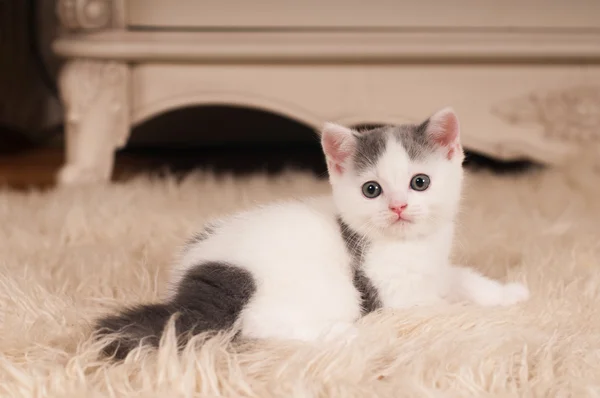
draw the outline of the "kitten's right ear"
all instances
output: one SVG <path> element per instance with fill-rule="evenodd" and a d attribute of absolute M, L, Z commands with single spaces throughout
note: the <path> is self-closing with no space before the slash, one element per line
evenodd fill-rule
<path fill-rule="evenodd" d="M 344 172 L 346 163 L 354 153 L 356 146 L 356 138 L 352 129 L 333 123 L 325 123 L 325 124 L 321 132 L 321 143 L 326 159 L 328 168 L 331 174 L 334 171 L 340 174 Z"/>

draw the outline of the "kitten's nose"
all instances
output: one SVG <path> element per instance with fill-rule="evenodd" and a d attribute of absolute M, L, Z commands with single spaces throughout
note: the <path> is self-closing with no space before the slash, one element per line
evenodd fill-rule
<path fill-rule="evenodd" d="M 393 203 L 395 204 L 390 204 L 389 207 L 390 210 L 395 213 L 399 216 L 404 210 L 407 206 L 407 204 L 403 203 L 399 204 Z"/>

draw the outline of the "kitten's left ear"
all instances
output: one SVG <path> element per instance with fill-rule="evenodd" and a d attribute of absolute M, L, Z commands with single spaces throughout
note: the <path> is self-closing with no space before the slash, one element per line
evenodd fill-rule
<path fill-rule="evenodd" d="M 440 110 L 433 115 L 424 123 L 425 133 L 434 143 L 448 150 L 447 156 L 450 160 L 456 152 L 461 150 L 460 137 L 460 128 L 457 116 L 454 110 L 450 107 L 447 107 Z"/>

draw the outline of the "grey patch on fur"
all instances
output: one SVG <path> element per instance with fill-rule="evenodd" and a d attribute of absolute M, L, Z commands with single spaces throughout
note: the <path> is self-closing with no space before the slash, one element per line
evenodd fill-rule
<path fill-rule="evenodd" d="M 430 120 L 428 119 L 419 125 L 410 124 L 393 127 L 392 130 L 394 136 L 399 143 L 405 148 L 410 160 L 415 161 L 424 159 L 436 150 L 434 143 L 428 139 L 426 132 Z"/>
<path fill-rule="evenodd" d="M 368 247 L 368 243 L 365 239 L 352 229 L 338 216 L 337 221 L 340 228 L 341 234 L 344 240 L 346 247 L 352 258 L 353 283 L 355 287 L 360 294 L 361 298 L 361 311 L 363 316 L 376 310 L 382 306 L 377 289 L 372 282 L 367 276 L 362 268 L 362 264 L 364 260 L 364 253 Z"/>
<path fill-rule="evenodd" d="M 175 331 L 180 347 L 186 344 L 189 337 L 204 332 L 216 332 L 232 328 L 242 311 L 256 291 L 256 284 L 251 274 L 244 269 L 222 262 L 209 262 L 200 264 L 189 270 L 179 284 L 175 297 L 169 303 L 159 304 L 147 304 L 125 309 L 119 314 L 103 318 L 96 325 L 97 334 L 101 337 L 113 335 L 113 339 L 103 349 L 104 354 L 118 360 L 124 359 L 129 352 L 141 344 L 157 347 L 165 327 L 170 318 L 175 315 Z"/>
<path fill-rule="evenodd" d="M 382 127 L 367 131 L 356 136 L 357 142 L 356 151 L 354 157 L 354 166 L 357 172 L 359 173 L 374 165 L 385 150 L 388 137 L 385 127 Z"/>
<path fill-rule="evenodd" d="M 198 319 L 196 328 L 218 330 L 226 329 L 233 326 L 239 315 L 256 291 L 256 284 L 250 272 L 239 267 L 223 262 L 206 262 L 198 265 L 188 271 L 180 282 L 171 304 L 178 308 L 185 308 L 202 314 L 202 319 Z"/>
<path fill-rule="evenodd" d="M 411 124 L 407 124 L 395 126 L 386 126 L 362 132 L 357 137 L 357 143 L 356 152 L 354 156 L 354 165 L 357 172 L 360 173 L 366 169 L 375 165 L 385 150 L 388 139 L 392 137 L 404 147 L 411 161 L 416 161 L 425 159 L 428 155 L 435 151 L 435 144 L 428 139 L 426 132 L 429 123 L 429 119 L 419 125 Z"/>

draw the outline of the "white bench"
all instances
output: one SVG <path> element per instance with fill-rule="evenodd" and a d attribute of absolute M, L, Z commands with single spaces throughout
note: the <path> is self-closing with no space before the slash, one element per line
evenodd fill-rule
<path fill-rule="evenodd" d="M 61 184 L 107 181 L 111 175 L 115 150 L 126 143 L 131 127 L 162 112 L 185 106 L 208 104 L 242 105 L 278 113 L 318 129 L 325 120 L 353 125 L 420 121 L 438 108 L 451 104 L 461 117 L 464 146 L 500 159 L 527 158 L 549 164 L 560 164 L 600 140 L 600 3 L 596 0 L 457 0 L 444 2 L 433 0 L 343 0 L 288 2 L 280 0 L 222 0 L 215 2 L 192 0 L 60 0 L 58 10 L 65 33 L 54 44 L 54 50 L 68 60 L 60 76 L 61 95 L 66 108 L 67 162 L 58 176 Z"/>

